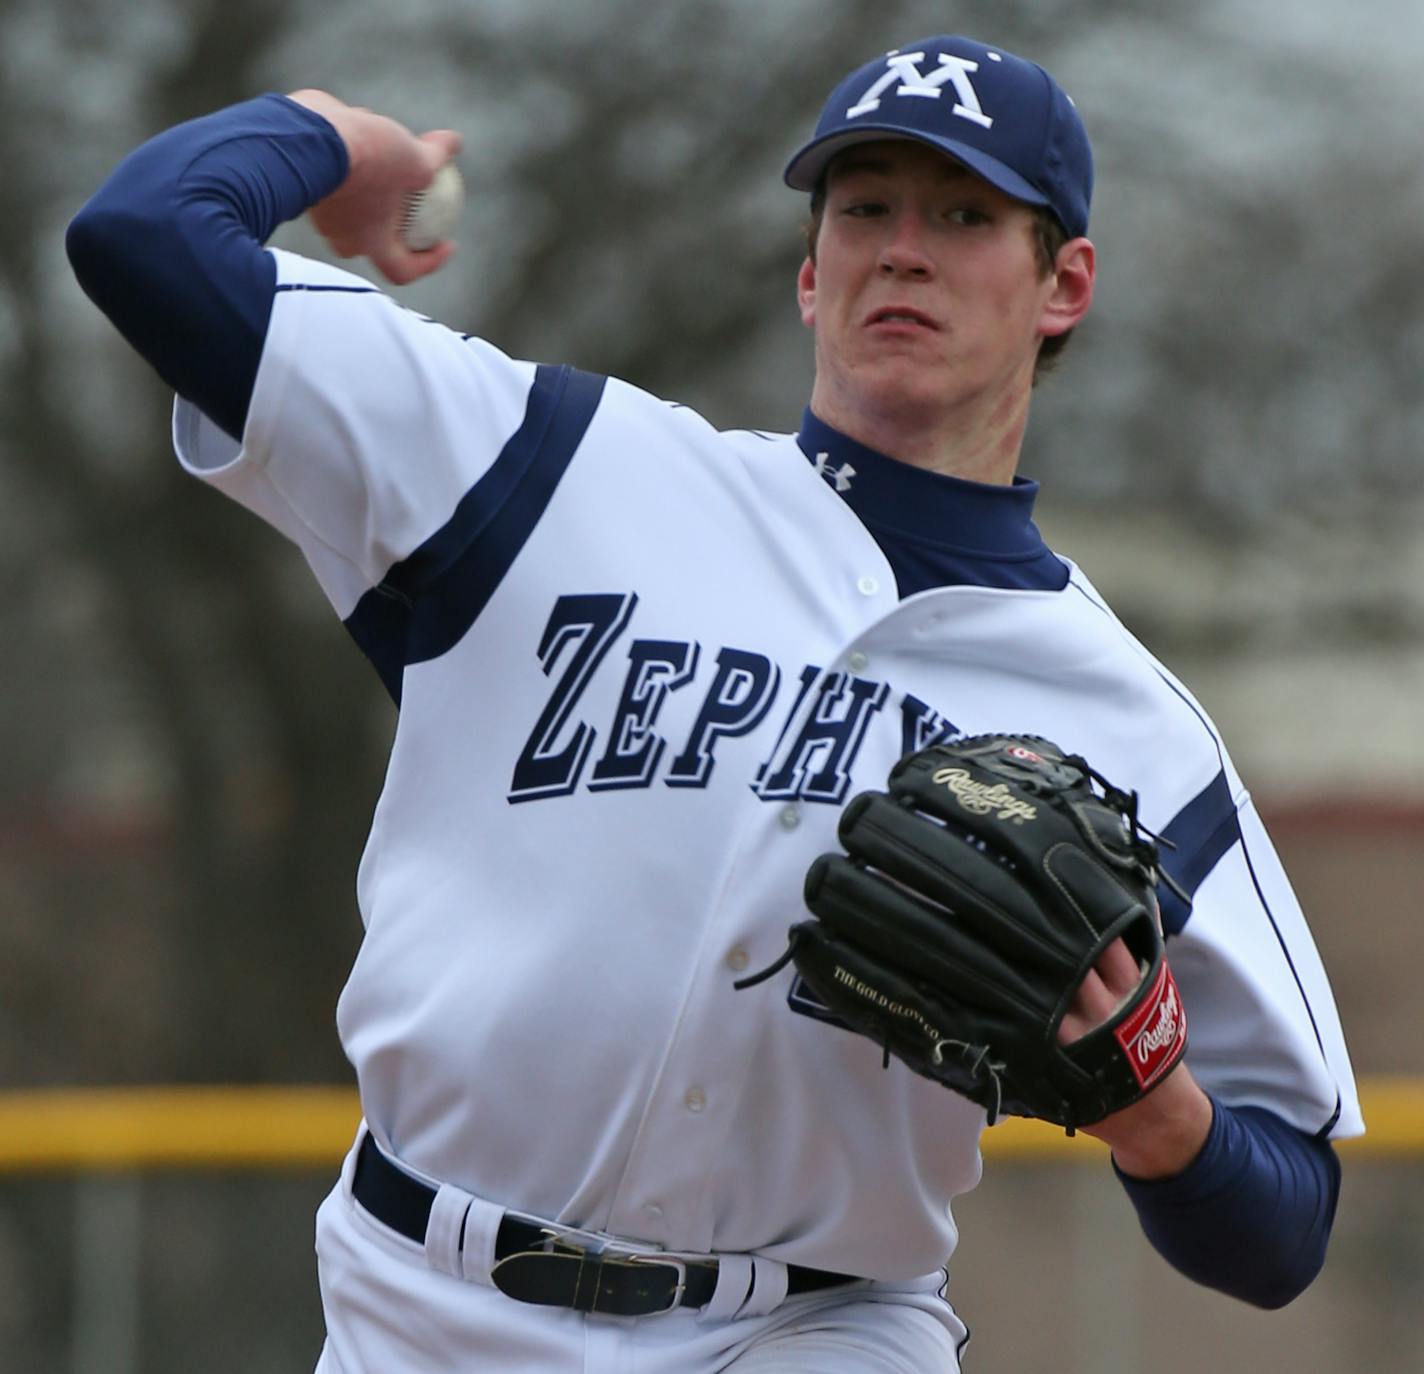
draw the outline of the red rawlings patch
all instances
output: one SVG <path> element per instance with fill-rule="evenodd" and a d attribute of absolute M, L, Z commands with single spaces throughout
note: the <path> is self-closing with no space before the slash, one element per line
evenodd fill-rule
<path fill-rule="evenodd" d="M 1174 979 L 1164 960 L 1149 992 L 1133 1014 L 1114 1030 L 1114 1034 L 1141 1089 L 1146 1090 L 1174 1065 L 1185 1047 L 1186 1029 L 1186 1013 Z"/>

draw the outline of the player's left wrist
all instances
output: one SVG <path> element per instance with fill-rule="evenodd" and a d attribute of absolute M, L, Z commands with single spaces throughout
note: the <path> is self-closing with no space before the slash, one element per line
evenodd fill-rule
<path fill-rule="evenodd" d="M 1199 1086 L 1184 1064 L 1179 1064 L 1143 1099 L 1082 1130 L 1109 1145 L 1117 1169 L 1130 1178 L 1144 1181 L 1159 1180 L 1180 1174 L 1197 1159 L 1210 1133 L 1214 1109 L 1210 1098 Z"/>

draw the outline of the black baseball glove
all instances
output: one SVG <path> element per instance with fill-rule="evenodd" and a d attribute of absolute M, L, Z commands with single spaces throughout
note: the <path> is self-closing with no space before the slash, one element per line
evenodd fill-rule
<path fill-rule="evenodd" d="M 1036 736 L 982 736 L 934 746 L 903 758 L 890 773 L 888 793 L 868 792 L 853 798 L 841 820 L 838 833 L 847 853 L 820 856 L 808 871 L 804 897 L 815 917 L 790 927 L 790 947 L 778 964 L 739 985 L 759 982 L 791 959 L 812 990 L 838 1018 L 923 1074 L 985 1106 L 991 1126 L 1002 1113 L 1043 1118 L 1073 1131 L 1135 1102 L 1161 1081 L 1186 1051 L 1186 1015 L 1164 956 L 1154 889 L 1160 878 L 1157 846 L 1136 820 L 1137 796 L 1112 787 L 1083 760 Z M 1122 937 L 1142 973 L 1137 988 L 1105 1023 L 1068 1045 L 1059 1045 L 1058 1029 L 1085 975 L 1116 938 Z"/>

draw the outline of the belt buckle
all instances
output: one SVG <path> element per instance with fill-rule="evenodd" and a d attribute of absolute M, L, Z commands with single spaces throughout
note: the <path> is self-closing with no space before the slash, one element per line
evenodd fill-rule
<path fill-rule="evenodd" d="M 666 1306 L 645 1314 L 651 1316 L 664 1315 L 677 1310 L 686 1291 L 687 1262 L 657 1253 L 642 1253 L 626 1250 L 613 1243 L 597 1256 L 598 1261 L 607 1263 L 610 1259 L 614 1262 L 673 1269 L 676 1276 L 676 1281 L 670 1300 Z"/>
<path fill-rule="evenodd" d="M 549 1256 L 578 1260 L 581 1266 L 587 1264 L 592 1271 L 593 1287 L 585 1308 L 582 1302 L 575 1303 L 575 1310 L 597 1313 L 600 1284 L 597 1276 L 604 1266 L 623 1265 L 653 1266 L 672 1270 L 676 1280 L 666 1306 L 639 1315 L 649 1316 L 664 1315 L 677 1310 L 686 1291 L 688 1262 L 656 1250 L 638 1249 L 600 1233 L 555 1223 L 536 1223 L 543 1237 L 538 1249 L 525 1251 L 506 1258 Z M 495 1264 L 496 1270 L 506 1261 Z"/>

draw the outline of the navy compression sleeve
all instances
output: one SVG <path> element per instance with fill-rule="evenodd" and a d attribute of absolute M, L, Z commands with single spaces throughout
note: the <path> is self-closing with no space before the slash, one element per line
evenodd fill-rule
<path fill-rule="evenodd" d="M 170 386 L 240 441 L 257 372 L 275 289 L 275 263 L 261 245 L 280 223 L 295 218 L 340 185 L 349 170 L 344 141 L 327 120 L 281 95 L 266 95 L 167 130 L 128 155 L 70 224 L 65 245 L 81 287 Z"/>
<path fill-rule="evenodd" d="M 1329 1140 L 1305 1135 L 1266 1109 L 1226 1106 L 1213 1098 L 1214 1114 L 1210 1134 L 1198 1158 L 1181 1174 L 1164 1180 L 1142 1181 L 1118 1173 L 1150 1242 L 1174 1267 L 1193 1280 L 1265 1309 L 1282 1307 L 1303 1292 L 1321 1269 L 1339 1195 L 1340 1166 Z"/>

